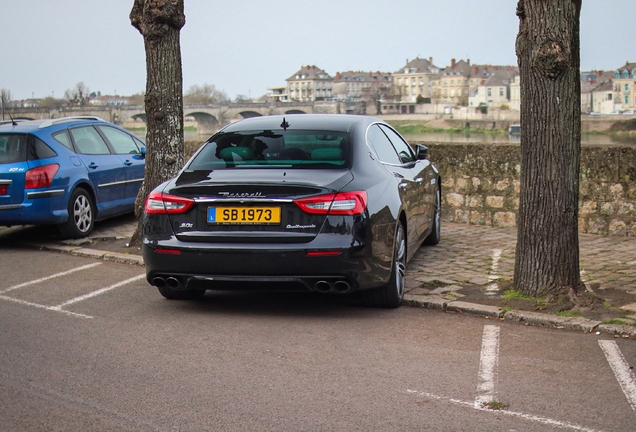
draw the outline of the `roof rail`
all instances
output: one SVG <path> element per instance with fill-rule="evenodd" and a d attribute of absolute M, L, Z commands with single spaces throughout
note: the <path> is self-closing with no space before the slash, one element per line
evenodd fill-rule
<path fill-rule="evenodd" d="M 69 116 L 60 118 L 52 119 L 45 121 L 39 125 L 39 128 L 43 128 L 51 126 L 58 123 L 66 122 L 76 120 L 93 120 L 106 121 L 100 117 L 94 116 Z"/>

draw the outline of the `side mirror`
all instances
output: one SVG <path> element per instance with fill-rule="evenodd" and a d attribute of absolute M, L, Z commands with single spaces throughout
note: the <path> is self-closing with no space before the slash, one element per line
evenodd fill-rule
<path fill-rule="evenodd" d="M 424 160 L 428 159 L 428 147 L 424 145 L 420 144 L 417 144 L 416 147 L 417 159 L 420 160 Z"/>
<path fill-rule="evenodd" d="M 144 158 L 146 157 L 146 147 L 144 146 L 145 147 L 141 147 L 141 157 Z"/>

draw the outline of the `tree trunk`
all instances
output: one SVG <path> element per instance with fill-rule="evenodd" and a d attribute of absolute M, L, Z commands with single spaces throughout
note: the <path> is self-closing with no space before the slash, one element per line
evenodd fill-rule
<path fill-rule="evenodd" d="M 130 15 L 131 24 L 143 35 L 146 57 L 147 80 L 146 84 L 145 103 L 147 133 L 146 138 L 147 147 L 144 179 L 135 203 L 135 215 L 139 223 L 136 231 L 130 241 L 131 245 L 139 245 L 141 241 L 141 226 L 144 202 L 148 194 L 157 186 L 175 175 L 184 164 L 183 109 L 182 73 L 180 45 L 180 30 L 185 23 L 184 0 L 135 0 Z"/>
<path fill-rule="evenodd" d="M 520 198 L 514 281 L 516 289 L 527 295 L 557 297 L 578 292 L 581 286 L 579 265 L 578 214 L 581 121 L 580 106 L 580 50 L 579 23 L 581 0 L 519 0 L 517 8 L 520 24 L 516 45 L 521 85 L 521 159 Z"/>

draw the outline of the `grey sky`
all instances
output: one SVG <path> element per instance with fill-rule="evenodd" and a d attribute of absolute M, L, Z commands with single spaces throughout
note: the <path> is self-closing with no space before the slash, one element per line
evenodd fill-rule
<path fill-rule="evenodd" d="M 375 0 L 322 0 L 318 2 L 302 0 L 185 0 L 186 25 L 181 32 L 184 90 L 193 85 L 213 84 L 233 98 L 239 94 L 255 97 L 265 94 L 268 87 L 280 86 L 303 65 L 313 64 L 333 75 L 339 71 L 354 70 L 394 72 L 402 67 L 407 59 L 432 57 L 434 64 L 440 67 L 449 66 L 451 58 L 464 59 L 480 64 L 515 65 L 517 61 L 514 48 L 519 19 L 515 16 L 516 0 L 401 0 L 390 2 Z M 145 90 L 145 56 L 142 36 L 130 25 L 129 14 L 134 0 L 0 0 L 1 57 L 0 88 L 9 88 L 14 99 L 51 96 L 60 97 L 82 80 L 92 90 L 105 94 L 131 95 Z M 583 0 L 581 19 L 581 68 L 610 70 L 636 60 L 636 45 L 633 40 L 633 20 L 636 15 L 636 0 Z"/>

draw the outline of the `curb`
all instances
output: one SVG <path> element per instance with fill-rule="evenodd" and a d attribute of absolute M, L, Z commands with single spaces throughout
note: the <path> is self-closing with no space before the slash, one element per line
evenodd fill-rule
<path fill-rule="evenodd" d="M 32 244 L 30 246 L 44 250 L 54 251 L 66 253 L 77 256 L 81 256 L 90 258 L 103 259 L 103 260 L 144 266 L 143 257 L 138 255 L 109 252 L 76 246 L 54 245 Z"/>
<path fill-rule="evenodd" d="M 507 311 L 495 306 L 482 305 L 468 302 L 447 300 L 438 296 L 422 296 L 405 294 L 404 299 L 404 304 L 413 307 L 441 310 L 448 312 L 464 313 L 489 318 L 495 318 L 521 324 L 558 329 L 562 329 L 587 333 L 605 334 L 623 338 L 636 339 L 636 327 L 613 324 L 602 324 L 598 321 L 577 317 L 562 317 L 527 311 L 513 310 Z"/>

